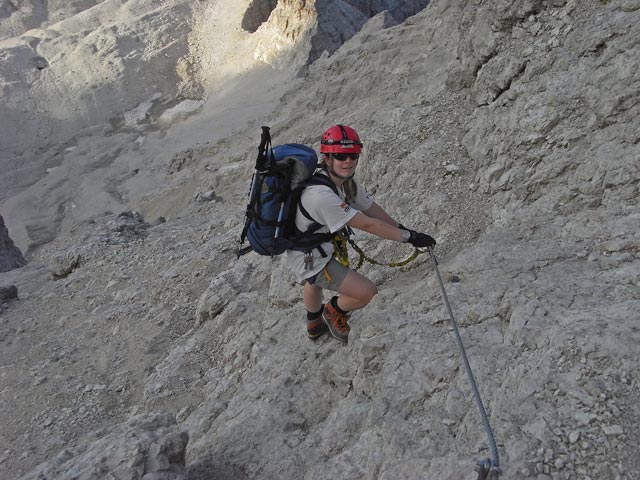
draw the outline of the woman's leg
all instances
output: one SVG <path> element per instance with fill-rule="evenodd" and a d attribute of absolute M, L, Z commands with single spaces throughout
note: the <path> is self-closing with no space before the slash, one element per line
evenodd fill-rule
<path fill-rule="evenodd" d="M 323 290 L 320 286 L 313 284 L 305 283 L 303 289 L 303 301 L 306 307 L 307 311 L 312 312 L 317 312 L 321 310 L 323 303 Z"/>
<path fill-rule="evenodd" d="M 338 304 L 339 308 L 345 311 L 352 311 L 362 308 L 368 304 L 378 292 L 376 285 L 372 281 L 360 274 L 350 269 L 338 290 L 339 295 L 338 300 Z"/>
<path fill-rule="evenodd" d="M 374 283 L 365 277 L 352 270 L 348 270 L 344 278 L 337 289 L 339 295 L 333 297 L 324 309 L 323 318 L 326 325 L 334 337 L 343 342 L 347 342 L 350 329 L 348 324 L 349 312 L 366 306 L 377 293 L 377 288 Z"/>
<path fill-rule="evenodd" d="M 303 300 L 307 311 L 306 318 L 307 336 L 312 340 L 317 340 L 323 333 L 327 331 L 327 327 L 322 319 L 323 305 L 323 290 L 320 286 L 313 284 L 305 283 L 303 289 Z"/>

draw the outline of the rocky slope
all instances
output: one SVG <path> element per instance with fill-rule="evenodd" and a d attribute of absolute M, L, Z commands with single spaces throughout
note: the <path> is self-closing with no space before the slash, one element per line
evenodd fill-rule
<path fill-rule="evenodd" d="M 100 3 L 103 0 L 25 0 L 20 2 L 13 0 L 0 0 L 0 39 L 18 36 L 32 29 L 44 27 L 73 16 L 90 8 Z"/>
<path fill-rule="evenodd" d="M 294 76 L 312 48 L 313 18 L 300 30 L 305 53 L 282 52 L 293 64 L 284 88 L 251 80 L 276 76 L 252 71 L 228 89 L 225 104 L 200 80 L 209 99 L 198 114 L 160 131 L 119 132 L 106 139 L 94 132 L 74 153 L 74 166 L 108 145 L 125 181 L 114 184 L 121 196 L 117 207 L 142 212 L 92 214 L 69 223 L 53 241 L 33 251 L 29 266 L 2 274 L 0 283 L 18 286 L 19 300 L 10 300 L 0 322 L 3 428 L 0 437 L 0 475 L 4 478 L 204 478 L 317 479 L 475 478 L 473 462 L 489 455 L 487 442 L 447 318 L 431 262 L 425 255 L 401 270 L 367 266 L 362 269 L 381 289 L 371 305 L 354 315 L 348 346 L 326 337 L 313 344 L 305 338 L 299 289 L 279 261 L 248 255 L 237 260 L 234 253 L 260 124 L 271 124 L 276 142 L 297 141 L 316 146 L 325 126 L 342 121 L 359 129 L 367 147 L 358 174 L 379 202 L 404 223 L 435 234 L 447 290 L 498 441 L 504 478 L 638 478 L 640 469 L 636 454 L 640 415 L 637 337 L 639 228 L 640 6 L 634 1 L 519 1 L 435 2 L 398 25 L 386 12 L 376 16 L 330 56 L 322 55 L 299 77 Z M 373 256 L 393 260 L 409 253 L 404 246 L 359 236 L 359 243 Z M 252 88 L 277 95 L 277 103 L 243 104 Z M 129 194 L 125 187 L 141 186 L 145 195 Z M 278 2 L 273 11 L 296 2 Z M 208 79 L 204 63 L 197 74 Z M 226 131 L 218 117 L 233 124 Z"/>

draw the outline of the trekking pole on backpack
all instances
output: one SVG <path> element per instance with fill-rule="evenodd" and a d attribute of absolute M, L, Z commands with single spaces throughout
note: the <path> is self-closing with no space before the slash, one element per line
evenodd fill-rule
<path fill-rule="evenodd" d="M 261 140 L 260 144 L 258 148 L 258 154 L 255 167 L 258 172 L 264 172 L 270 167 L 268 159 L 268 155 L 271 145 L 270 128 L 266 126 L 262 126 Z"/>
<path fill-rule="evenodd" d="M 258 154 L 256 160 L 255 171 L 252 178 L 249 196 L 249 202 L 246 209 L 245 221 L 239 243 L 243 244 L 246 238 L 247 231 L 254 215 L 255 205 L 260 193 L 258 187 L 261 183 L 258 176 L 264 175 L 271 165 L 269 163 L 269 152 L 271 145 L 270 128 L 266 126 L 262 126 L 261 140 L 258 149 Z M 239 248 L 237 252 L 238 258 L 252 250 L 251 245 L 243 248 Z"/>
<path fill-rule="evenodd" d="M 457 343 L 459 347 L 476 403 L 480 412 L 481 418 L 487 434 L 491 451 L 492 458 L 477 462 L 476 471 L 478 474 L 478 480 L 498 480 L 500 473 L 498 451 L 492 429 L 472 372 L 466 353 L 459 330 L 452 311 L 438 267 L 438 262 L 433 252 L 432 247 L 427 247 L 433 263 L 436 274 L 441 290 L 444 302 L 448 311 L 450 318 L 450 322 L 454 332 Z"/>

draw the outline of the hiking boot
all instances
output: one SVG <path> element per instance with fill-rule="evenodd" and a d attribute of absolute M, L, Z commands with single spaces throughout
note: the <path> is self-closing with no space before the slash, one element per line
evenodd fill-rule
<path fill-rule="evenodd" d="M 347 342 L 348 336 L 350 329 L 347 322 L 349 318 L 347 314 L 340 312 L 332 306 L 329 301 L 324 307 L 322 317 L 331 334 L 340 341 Z"/>
<path fill-rule="evenodd" d="M 328 330 L 327 326 L 324 322 L 322 316 L 319 316 L 317 319 L 307 320 L 307 334 L 308 338 L 315 341 L 324 333 Z"/>

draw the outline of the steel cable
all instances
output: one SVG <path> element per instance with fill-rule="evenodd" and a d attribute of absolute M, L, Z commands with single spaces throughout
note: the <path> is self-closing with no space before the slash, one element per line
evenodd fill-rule
<path fill-rule="evenodd" d="M 487 474 L 491 474 L 492 479 L 498 479 L 500 473 L 498 452 L 493 432 L 474 377 L 466 353 L 459 330 L 452 311 L 438 267 L 438 262 L 430 246 L 428 249 L 435 268 L 436 275 L 442 291 L 443 299 L 449 314 L 451 323 L 455 336 L 471 386 L 476 403 L 480 412 L 481 418 L 488 437 L 491 451 L 492 459 L 488 459 L 482 462 L 477 462 L 481 470 L 479 472 L 479 478 L 487 478 Z"/>

